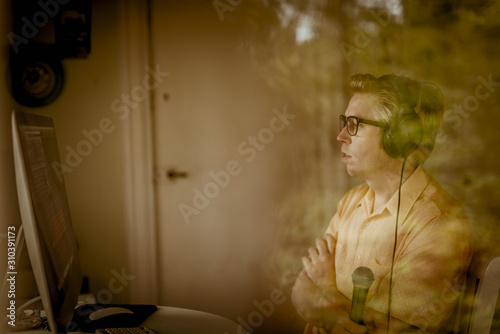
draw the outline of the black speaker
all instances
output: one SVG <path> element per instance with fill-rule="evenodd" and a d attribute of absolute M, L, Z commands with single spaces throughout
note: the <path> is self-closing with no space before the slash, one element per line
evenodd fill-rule
<path fill-rule="evenodd" d="M 56 100 L 63 90 L 64 84 L 64 71 L 60 58 L 52 45 L 38 45 L 34 44 L 28 46 L 18 53 L 11 52 L 8 71 L 10 79 L 8 82 L 8 86 L 13 97 L 19 104 L 30 107 L 40 107 L 51 103 Z"/>
<path fill-rule="evenodd" d="M 64 84 L 64 73 L 61 60 L 65 58 L 87 58 L 90 52 L 91 45 L 90 41 L 92 0 L 49 0 L 45 1 L 33 0 L 24 0 L 22 1 L 12 1 L 13 30 L 7 34 L 7 38 L 10 42 L 8 85 L 15 100 L 22 105 L 32 107 L 44 106 L 55 101 L 62 91 Z"/>
<path fill-rule="evenodd" d="M 394 113 L 390 121 L 389 125 L 384 131 L 382 140 L 384 149 L 389 156 L 396 158 L 406 158 L 419 147 L 423 137 L 423 125 L 421 119 L 414 110 L 415 104 L 410 92 L 403 81 L 405 78 L 386 75 L 380 78 L 389 83 L 397 97 L 400 106 L 396 113 Z"/>

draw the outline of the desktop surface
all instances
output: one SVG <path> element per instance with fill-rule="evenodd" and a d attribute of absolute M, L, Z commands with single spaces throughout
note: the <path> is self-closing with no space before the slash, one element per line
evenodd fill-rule
<path fill-rule="evenodd" d="M 154 330 L 158 334 L 197 334 L 201 333 L 208 334 L 227 334 L 246 333 L 245 330 L 232 321 L 221 316 L 205 312 L 175 307 L 158 306 L 156 311 L 140 325 Z M 41 334 L 50 332 L 41 329 L 28 331 L 14 331 L 7 334 Z"/>
<path fill-rule="evenodd" d="M 205 312 L 180 308 L 170 307 L 158 307 L 157 311 L 154 313 L 141 325 L 152 329 L 158 334 L 187 334 L 202 333 L 207 334 L 244 333 L 243 329 L 235 323 L 224 317 Z"/>

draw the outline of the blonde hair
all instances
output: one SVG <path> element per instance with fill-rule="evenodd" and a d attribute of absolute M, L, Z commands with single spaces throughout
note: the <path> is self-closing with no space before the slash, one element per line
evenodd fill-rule
<path fill-rule="evenodd" d="M 356 74 L 351 77 L 349 81 L 349 85 L 351 93 L 370 93 L 376 96 L 378 103 L 374 108 L 374 113 L 381 119 L 377 119 L 391 125 L 391 120 L 396 117 L 400 109 L 403 105 L 407 105 L 420 117 L 423 127 L 423 135 L 422 140 L 419 146 L 409 159 L 418 165 L 424 162 L 434 149 L 437 133 L 443 117 L 444 109 L 443 95 L 440 89 L 435 84 L 428 82 L 422 82 L 403 76 L 392 74 L 384 75 L 378 78 L 370 74 Z"/>

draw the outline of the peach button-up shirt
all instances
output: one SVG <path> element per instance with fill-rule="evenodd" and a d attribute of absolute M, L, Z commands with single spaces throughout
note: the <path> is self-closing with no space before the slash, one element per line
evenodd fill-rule
<path fill-rule="evenodd" d="M 435 331 L 444 324 L 451 314 L 458 298 L 460 286 L 464 283 L 466 273 L 471 257 L 469 224 L 464 209 L 419 166 L 402 186 L 398 232 L 393 278 L 391 315 L 429 332 Z M 365 183 L 349 191 L 339 203 L 338 209 L 326 231 L 334 236 L 336 240 L 335 267 L 338 290 L 348 298 L 352 299 L 353 284 L 351 276 L 355 269 L 361 266 L 369 267 L 374 272 L 375 280 L 368 293 L 367 307 L 387 314 L 390 270 L 393 250 L 398 198 L 398 192 L 383 206 L 373 213 L 374 193 Z"/>

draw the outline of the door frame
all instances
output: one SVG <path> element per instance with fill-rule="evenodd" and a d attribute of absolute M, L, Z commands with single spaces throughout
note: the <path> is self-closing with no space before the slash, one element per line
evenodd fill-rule
<path fill-rule="evenodd" d="M 140 303 L 157 304 L 159 294 L 156 231 L 156 204 L 153 180 L 154 166 L 151 114 L 151 90 L 148 97 L 138 103 L 123 119 L 122 143 L 123 147 L 124 195 L 124 225 L 126 241 L 126 273 L 135 277 L 128 286 L 128 298 L 130 303 Z M 133 92 L 134 88 L 141 84 L 146 74 L 146 69 L 150 62 L 149 1 L 137 0 L 125 0 L 120 2 L 119 28 L 121 53 L 120 66 L 120 92 Z"/>

